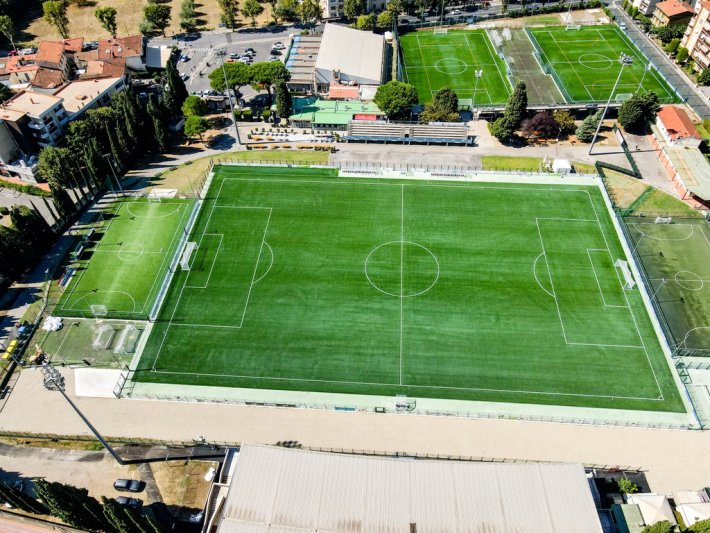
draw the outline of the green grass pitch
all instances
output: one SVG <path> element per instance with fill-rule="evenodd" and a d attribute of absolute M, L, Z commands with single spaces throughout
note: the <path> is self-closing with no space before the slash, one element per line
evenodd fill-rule
<path fill-rule="evenodd" d="M 614 97 L 640 92 L 655 92 L 661 101 L 667 103 L 678 101 L 678 96 L 655 68 L 646 71 L 648 60 L 620 31 L 617 26 L 585 26 L 578 30 L 567 30 L 563 27 L 553 28 L 532 28 L 527 31 L 541 52 L 542 62 L 556 73 L 557 81 L 566 97 L 574 102 L 595 102 L 606 101 L 609 97 L 621 67 L 619 60 L 621 52 L 633 57 L 633 63 L 629 66 L 625 67 Z"/>
<path fill-rule="evenodd" d="M 638 291 L 623 291 L 612 261 L 624 255 L 599 191 L 595 187 L 405 181 L 337 177 L 337 170 L 300 168 L 219 166 L 191 237 L 198 244 L 190 271 L 176 274 L 137 368 L 135 380 L 148 382 L 275 389 L 535 403 L 681 412 L 684 407 Z"/>
<path fill-rule="evenodd" d="M 677 219 L 671 224 L 655 224 L 651 218 L 631 218 L 626 220 L 629 233 L 635 245 L 650 282 L 650 288 L 656 295 L 657 300 L 672 334 L 673 340 L 680 350 L 710 352 L 710 230 L 705 220 Z"/>
<path fill-rule="evenodd" d="M 473 99 L 476 105 L 504 105 L 512 91 L 506 75 L 506 64 L 495 52 L 485 30 L 451 30 L 446 34 L 436 35 L 432 32 L 416 32 L 403 35 L 400 40 L 403 56 L 404 80 L 416 87 L 421 105 L 430 102 L 434 94 L 444 86 L 452 87 L 460 99 Z M 476 89 L 475 71 L 480 69 L 484 71 Z"/>
<path fill-rule="evenodd" d="M 152 202 L 140 198 L 117 201 L 104 211 L 104 220 L 98 227 L 90 246 L 85 251 L 68 286 L 62 295 L 54 312 L 57 316 L 78 317 L 92 317 L 91 305 L 106 305 L 110 317 L 146 319 L 154 302 L 168 268 L 177 248 L 194 201 L 174 199 Z"/>

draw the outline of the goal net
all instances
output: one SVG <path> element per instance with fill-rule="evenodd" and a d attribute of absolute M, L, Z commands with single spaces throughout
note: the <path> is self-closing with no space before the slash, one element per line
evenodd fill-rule
<path fill-rule="evenodd" d="M 672 217 L 667 217 L 657 216 L 655 220 L 655 224 L 670 224 L 672 221 Z"/>
<path fill-rule="evenodd" d="M 103 324 L 98 327 L 92 345 L 94 350 L 107 350 L 112 343 L 115 335 L 115 330 L 111 325 Z"/>
<path fill-rule="evenodd" d="M 448 28 L 436 28 L 433 30 L 433 34 L 436 35 L 446 35 L 448 32 Z"/>
<path fill-rule="evenodd" d="M 108 310 L 106 306 L 104 305 L 90 305 L 91 312 L 94 318 L 102 318 L 107 316 L 108 314 Z"/>
<path fill-rule="evenodd" d="M 127 324 L 125 328 L 121 332 L 118 337 L 117 343 L 113 353 L 120 354 L 126 354 L 133 353 L 140 335 L 140 331 L 132 324 Z"/>
<path fill-rule="evenodd" d="M 622 274 L 624 282 L 623 288 L 626 290 L 630 290 L 634 288 L 636 284 L 630 269 L 628 262 L 618 258 L 614 265 Z"/>
<path fill-rule="evenodd" d="M 198 244 L 194 241 L 188 241 L 186 244 L 180 259 L 180 266 L 182 270 L 189 271 L 190 269 L 190 260 L 192 255 Z"/>
<path fill-rule="evenodd" d="M 567 24 L 566 26 L 566 30 L 581 30 L 582 26 L 581 24 Z"/>

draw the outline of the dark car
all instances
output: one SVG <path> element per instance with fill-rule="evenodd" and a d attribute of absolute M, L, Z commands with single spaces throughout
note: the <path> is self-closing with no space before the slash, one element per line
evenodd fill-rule
<path fill-rule="evenodd" d="M 140 492 L 143 488 L 143 484 L 140 480 L 118 479 L 114 482 L 114 487 L 117 491 L 132 492 Z"/>
<path fill-rule="evenodd" d="M 116 501 L 119 505 L 131 508 L 136 510 L 140 509 L 143 505 L 143 501 L 139 499 L 135 498 L 131 498 L 122 496 L 116 498 Z"/>

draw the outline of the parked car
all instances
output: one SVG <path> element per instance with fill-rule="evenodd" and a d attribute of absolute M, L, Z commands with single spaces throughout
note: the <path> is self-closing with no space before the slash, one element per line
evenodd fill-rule
<path fill-rule="evenodd" d="M 273 49 L 278 50 L 282 50 L 286 47 L 281 42 L 277 42 L 272 45 L 272 47 Z"/>
<path fill-rule="evenodd" d="M 189 56 L 185 55 L 181 55 L 179 61 L 182 62 L 188 62 L 190 60 Z"/>
<path fill-rule="evenodd" d="M 190 77 L 188 73 L 182 73 L 180 76 L 183 81 L 187 81 L 189 78 Z"/>
<path fill-rule="evenodd" d="M 136 492 L 141 492 L 143 488 L 143 483 L 139 480 L 134 480 L 119 478 L 114 483 L 114 489 L 119 491 Z"/>
<path fill-rule="evenodd" d="M 254 49 L 250 47 L 245 49 L 245 53 L 249 53 L 254 54 L 256 53 Z"/>
<path fill-rule="evenodd" d="M 252 63 L 252 58 L 247 56 L 244 56 L 238 60 L 242 63 L 248 64 Z"/>
<path fill-rule="evenodd" d="M 270 51 L 271 55 L 275 55 L 277 56 L 281 55 L 282 51 L 281 53 L 280 49 L 274 48 L 273 47 Z"/>
<path fill-rule="evenodd" d="M 229 57 L 235 60 L 240 58 L 240 55 L 237 53 L 231 53 Z"/>
<path fill-rule="evenodd" d="M 131 498 L 122 496 L 116 498 L 116 502 L 120 505 L 131 508 L 135 510 L 139 510 L 143 505 L 143 501 L 139 499 L 135 498 Z"/>

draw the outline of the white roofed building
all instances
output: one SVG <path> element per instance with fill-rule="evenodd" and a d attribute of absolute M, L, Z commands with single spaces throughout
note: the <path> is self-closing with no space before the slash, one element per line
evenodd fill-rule
<path fill-rule="evenodd" d="M 241 448 L 226 496 L 214 503 L 215 515 L 206 517 L 205 531 L 232 533 L 382 532 L 401 533 L 438 531 L 455 532 L 484 531 L 488 533 L 601 533 L 602 529 L 583 466 L 571 464 L 515 464 L 401 459 L 317 452 L 257 445 L 246 445 Z"/>
<path fill-rule="evenodd" d="M 379 85 L 384 81 L 385 59 L 385 48 L 386 44 L 383 36 L 370 32 L 362 31 L 335 24 L 329 23 L 325 25 L 315 66 L 315 79 L 316 87 L 319 92 L 327 92 L 331 84 L 350 85 Z"/>

